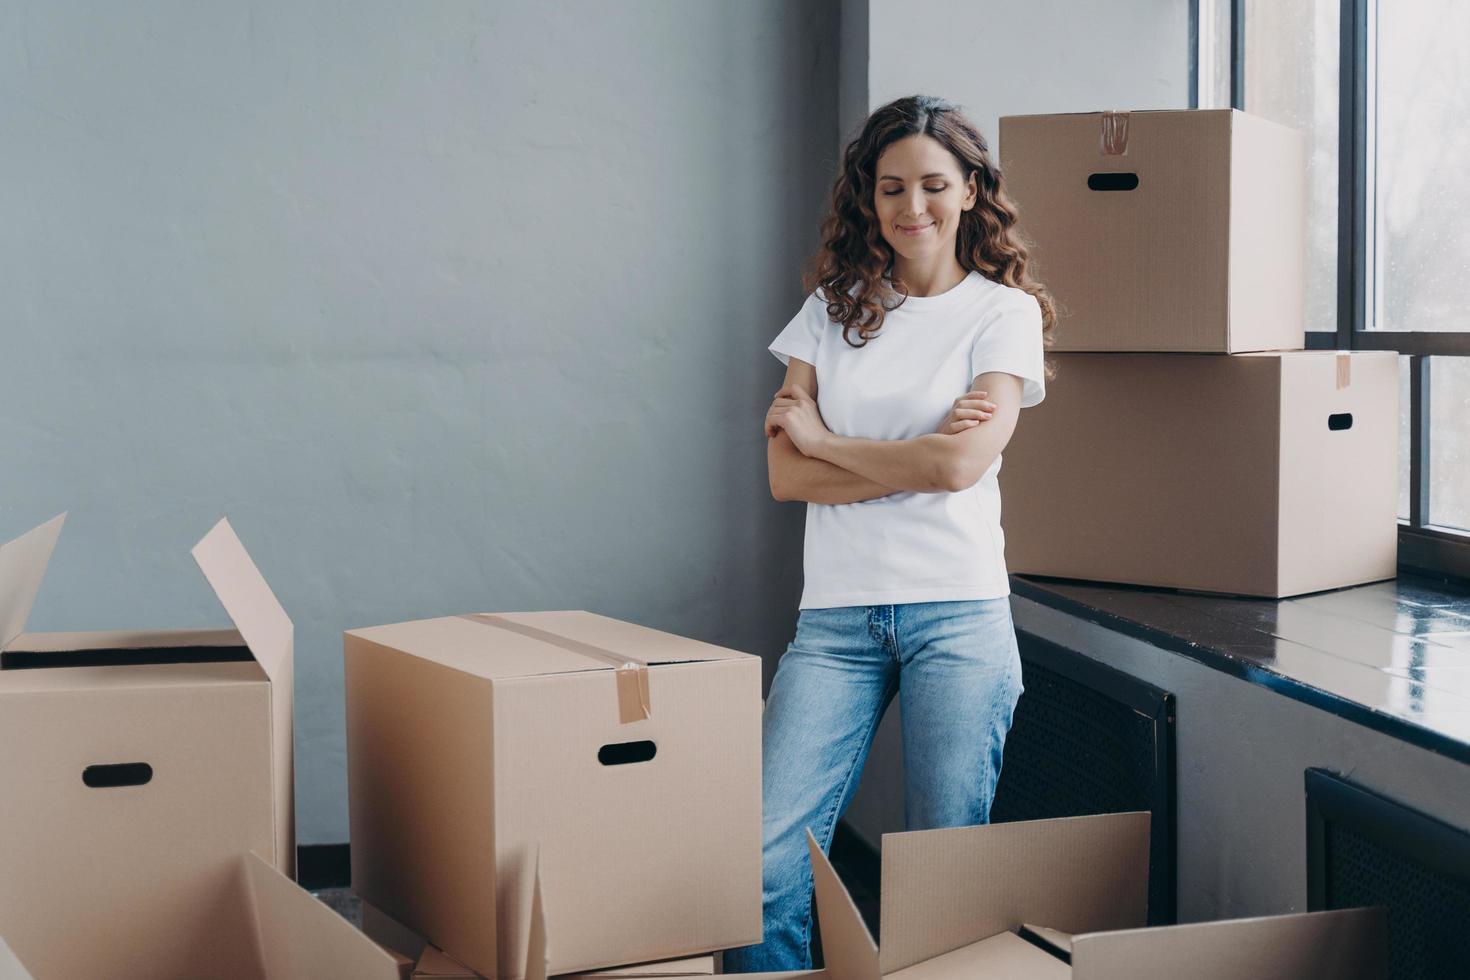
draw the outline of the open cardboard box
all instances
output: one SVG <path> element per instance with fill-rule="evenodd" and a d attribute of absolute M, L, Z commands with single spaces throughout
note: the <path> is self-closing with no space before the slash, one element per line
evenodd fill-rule
<path fill-rule="evenodd" d="M 1184 351 L 1228 353 L 1305 347 L 1305 144 L 1300 132 L 1256 116 L 1230 109 L 1007 116 L 999 121 L 999 151 L 1008 189 L 1020 212 L 1020 228 L 1032 243 L 1032 266 L 1055 298 L 1060 315 L 1054 351 Z"/>
<path fill-rule="evenodd" d="M 25 624 L 63 525 L 64 515 L 0 547 L 0 742 L 11 748 L 0 757 L 0 933 L 37 980 L 302 977 L 372 977 L 383 953 L 356 932 L 329 924 L 336 916 L 290 882 L 294 861 L 292 742 L 293 626 L 227 522 L 221 520 L 193 550 L 194 559 L 237 628 L 233 630 L 25 634 Z M 297 923 L 315 922 L 315 937 L 299 932 Z"/>
<path fill-rule="evenodd" d="M 449 617 L 349 631 L 344 640 L 353 884 L 362 898 L 481 975 L 519 980 L 527 957 L 525 918 L 532 886 L 529 856 L 538 845 L 548 925 L 554 938 L 548 971 L 561 974 L 701 953 L 759 941 L 761 933 L 760 658 L 585 612 L 561 611 Z"/>
<path fill-rule="evenodd" d="M 875 943 L 835 871 L 809 834 L 825 970 L 830 980 L 1147 980 L 1378 980 L 1386 975 L 1386 919 L 1381 909 L 1357 909 L 1146 928 L 1149 814 L 1126 813 L 884 835 L 882 846 L 882 944 Z"/>

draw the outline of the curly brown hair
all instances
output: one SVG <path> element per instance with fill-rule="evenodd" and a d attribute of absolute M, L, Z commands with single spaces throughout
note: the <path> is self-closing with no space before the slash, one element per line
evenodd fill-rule
<path fill-rule="evenodd" d="M 861 347 L 880 330 L 886 312 L 897 309 L 908 296 L 907 284 L 890 278 L 893 289 L 886 289 L 881 280 L 893 274 L 893 251 L 881 234 L 873 202 L 877 159 L 891 143 L 919 133 L 934 138 L 954 155 L 966 182 L 974 174 L 978 190 L 975 206 L 961 215 L 956 241 L 956 257 L 962 267 L 998 283 L 1021 289 L 1036 298 L 1043 317 L 1043 343 L 1050 345 L 1056 321 L 1055 305 L 1045 287 L 1027 276 L 1028 249 L 1017 231 L 1018 212 L 1006 194 L 999 168 L 992 162 L 986 141 L 958 106 L 940 98 L 920 95 L 898 99 L 872 112 L 858 137 L 846 147 L 832 193 L 832 209 L 821 225 L 823 244 L 809 262 L 803 283 L 809 292 L 822 288 L 830 319 L 843 325 L 843 337 L 852 347 Z M 883 304 L 888 294 L 900 297 L 892 306 Z M 854 342 L 848 334 L 855 327 L 861 340 Z"/>

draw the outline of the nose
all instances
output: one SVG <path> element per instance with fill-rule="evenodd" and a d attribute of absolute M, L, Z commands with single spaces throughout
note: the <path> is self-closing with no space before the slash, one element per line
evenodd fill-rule
<path fill-rule="evenodd" d="M 909 224 L 921 223 L 926 212 L 925 191 L 920 187 L 910 192 L 908 219 L 904 223 Z"/>

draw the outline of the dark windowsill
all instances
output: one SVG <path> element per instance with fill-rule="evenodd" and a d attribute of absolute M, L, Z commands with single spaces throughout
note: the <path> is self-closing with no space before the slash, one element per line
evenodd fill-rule
<path fill-rule="evenodd" d="M 1403 573 L 1396 580 L 1282 600 L 1242 598 L 1014 575 L 1011 589 L 1019 596 L 1104 626 L 1462 762 L 1470 763 L 1470 594 L 1457 584 Z"/>

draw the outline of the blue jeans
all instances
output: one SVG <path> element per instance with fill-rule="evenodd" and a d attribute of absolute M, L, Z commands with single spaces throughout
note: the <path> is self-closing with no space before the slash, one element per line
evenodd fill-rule
<path fill-rule="evenodd" d="M 905 778 L 905 815 L 909 830 L 987 823 L 1013 710 L 1022 689 L 1019 654 L 1007 597 L 993 600 L 936 602 L 801 610 L 795 636 L 778 665 L 764 710 L 763 791 L 764 942 L 724 953 L 726 973 L 798 970 L 810 968 L 812 874 L 804 834 L 809 827 L 824 852 L 830 847 L 834 827 L 854 793 L 880 719 L 896 692 L 900 697 Z"/>

